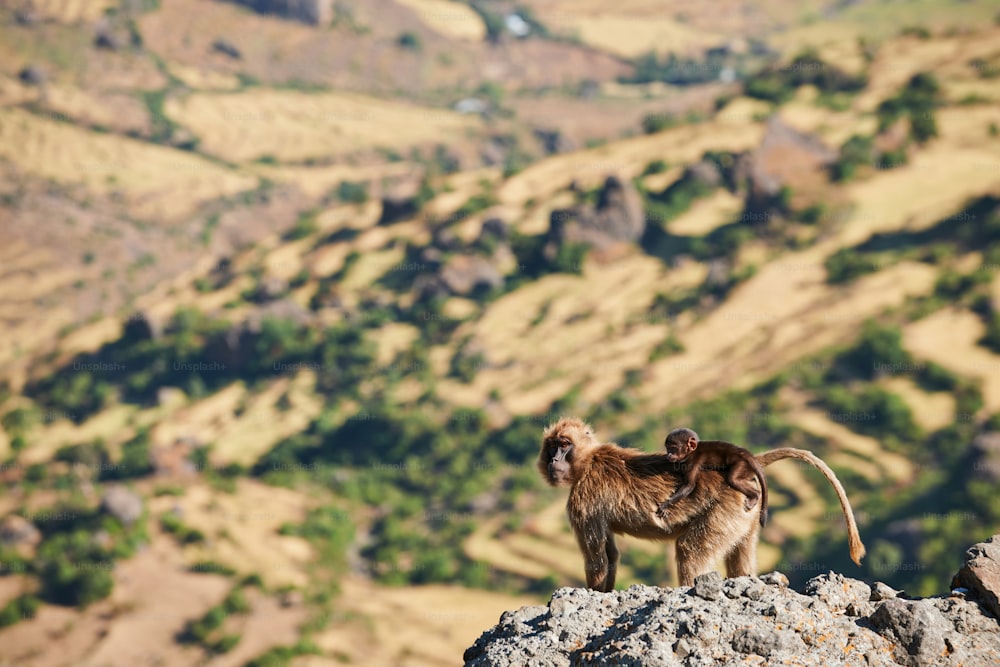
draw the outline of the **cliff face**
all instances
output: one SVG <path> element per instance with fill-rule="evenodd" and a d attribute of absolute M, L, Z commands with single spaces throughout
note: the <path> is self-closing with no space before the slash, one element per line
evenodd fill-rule
<path fill-rule="evenodd" d="M 880 665 L 994 667 L 1000 663 L 1000 626 L 997 619 L 997 575 L 1000 571 L 1000 535 L 970 549 L 949 595 L 913 600 L 877 581 L 873 585 L 832 572 L 810 579 L 801 593 L 790 589 L 785 576 L 779 573 L 723 580 L 716 572 L 701 577 L 689 588 L 666 589 L 636 585 L 624 591 L 601 593 L 585 589 L 563 588 L 555 592 L 548 606 L 532 606 L 504 613 L 499 623 L 480 637 L 463 655 L 467 666 L 536 665 L 682 665 L 691 667 L 729 664 L 826 666 Z"/>

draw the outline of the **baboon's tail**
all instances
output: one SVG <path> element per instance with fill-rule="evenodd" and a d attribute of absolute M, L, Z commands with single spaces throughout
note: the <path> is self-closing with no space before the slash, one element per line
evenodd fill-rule
<path fill-rule="evenodd" d="M 833 471 L 818 457 L 806 450 L 791 448 L 778 448 L 755 456 L 763 467 L 782 459 L 791 458 L 808 462 L 820 471 L 834 488 L 839 499 L 848 529 L 848 540 L 851 559 L 859 566 L 866 551 L 859 534 L 853 511 L 845 491 Z"/>
<path fill-rule="evenodd" d="M 763 468 L 756 458 L 752 458 L 750 461 L 759 484 L 761 495 L 760 499 L 761 505 L 759 518 L 759 522 L 762 527 L 765 525 L 768 517 L 768 490 Z"/>

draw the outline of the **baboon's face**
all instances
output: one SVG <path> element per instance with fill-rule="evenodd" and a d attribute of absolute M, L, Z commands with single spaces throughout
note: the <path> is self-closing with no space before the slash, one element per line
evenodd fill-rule
<path fill-rule="evenodd" d="M 592 429 L 585 423 L 576 419 L 563 419 L 546 430 L 538 462 L 539 471 L 551 486 L 567 486 L 572 484 L 574 464 L 579 448 L 595 444 Z"/>
<path fill-rule="evenodd" d="M 686 439 L 680 438 L 670 438 L 668 437 L 664 444 L 666 451 L 666 456 L 668 460 L 674 463 L 678 463 L 683 461 L 689 457 L 697 448 L 698 442 L 696 438 L 691 437 Z"/>

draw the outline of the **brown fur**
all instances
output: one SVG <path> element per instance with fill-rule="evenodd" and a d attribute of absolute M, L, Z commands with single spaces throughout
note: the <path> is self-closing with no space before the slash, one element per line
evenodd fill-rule
<path fill-rule="evenodd" d="M 664 443 L 668 459 L 675 463 L 684 464 L 686 472 L 684 482 L 671 497 L 660 504 L 657 513 L 663 519 L 669 514 L 669 508 L 692 492 L 704 470 L 715 470 L 724 473 L 727 484 L 747 496 L 744 505 L 749 512 L 760 502 L 759 524 L 765 526 L 768 510 L 768 493 L 763 468 L 750 451 L 725 441 L 701 441 L 696 432 L 687 428 L 678 428 L 669 433 Z M 757 486 L 752 482 L 756 478 Z"/>
<path fill-rule="evenodd" d="M 610 443 L 600 444 L 587 424 L 578 419 L 565 418 L 546 429 L 537 464 L 539 471 L 551 486 L 570 486 L 567 512 L 585 560 L 587 586 L 596 590 L 609 591 L 614 588 L 619 553 L 614 539 L 616 533 L 654 540 L 674 539 L 679 583 L 685 586 L 692 585 L 695 577 L 711 570 L 721 557 L 725 560 L 727 577 L 756 574 L 757 515 L 743 508 L 744 496 L 729 486 L 717 471 L 704 471 L 699 484 L 689 496 L 678 501 L 666 519 L 657 518 L 656 509 L 663 498 L 669 498 L 679 485 L 684 472 L 662 454 L 647 454 Z M 762 465 L 784 458 L 795 458 L 815 464 L 837 489 L 852 538 L 864 553 L 845 494 L 828 467 L 808 452 L 785 448 L 756 457 Z M 856 552 L 852 545 L 852 559 Z"/>

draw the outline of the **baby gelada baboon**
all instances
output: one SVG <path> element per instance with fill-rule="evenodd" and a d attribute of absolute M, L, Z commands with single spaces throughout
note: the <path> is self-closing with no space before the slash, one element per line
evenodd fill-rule
<path fill-rule="evenodd" d="M 760 525 L 764 525 L 767 518 L 767 488 L 762 467 L 751 452 L 734 444 L 722 441 L 700 441 L 696 432 L 688 428 L 673 429 L 667 436 L 664 444 L 669 461 L 680 464 L 685 475 L 684 482 L 669 499 L 660 504 L 656 514 L 664 519 L 673 504 L 686 497 L 694 490 L 702 470 L 715 470 L 723 473 L 728 484 L 746 496 L 744 507 L 749 511 L 761 500 Z M 758 481 L 760 490 L 752 483 L 754 478 Z"/>

